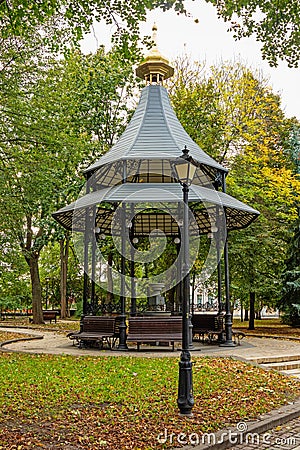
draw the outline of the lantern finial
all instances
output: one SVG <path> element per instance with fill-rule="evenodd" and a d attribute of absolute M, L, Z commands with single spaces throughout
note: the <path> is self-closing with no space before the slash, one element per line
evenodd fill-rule
<path fill-rule="evenodd" d="M 157 26 L 155 22 L 152 28 L 152 40 L 154 44 L 150 51 L 141 64 L 137 67 L 136 71 L 136 75 L 140 78 L 144 79 L 147 84 L 162 84 L 164 80 L 170 77 L 174 74 L 174 70 L 169 64 L 168 59 L 163 56 L 159 51 L 157 47 Z"/>

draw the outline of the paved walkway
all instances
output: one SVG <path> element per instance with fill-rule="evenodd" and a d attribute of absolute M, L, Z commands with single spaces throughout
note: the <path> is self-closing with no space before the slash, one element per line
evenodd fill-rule
<path fill-rule="evenodd" d="M 0 330 L 20 333 L 42 338 L 39 339 L 15 342 L 7 344 L 2 348 L 5 350 L 18 351 L 32 353 L 65 354 L 77 356 L 82 355 L 91 355 L 100 357 L 104 354 L 117 356 L 124 353 L 133 356 L 145 356 L 154 357 L 171 356 L 178 357 L 179 351 L 173 352 L 165 348 L 158 348 L 149 350 L 142 346 L 139 352 L 132 346 L 129 352 L 122 352 L 106 350 L 92 349 L 81 349 L 73 345 L 71 340 L 66 337 L 66 333 L 20 328 L 6 328 L 1 326 Z M 283 356 L 300 356 L 300 342 L 296 342 L 288 340 L 282 340 L 266 338 L 250 337 L 246 337 L 241 342 L 241 346 L 231 347 L 220 347 L 216 345 L 211 345 L 199 343 L 194 343 L 195 351 L 191 355 L 230 356 L 252 361 L 260 360 L 264 358 Z"/>
<path fill-rule="evenodd" d="M 257 450 L 257 448 L 261 449 L 272 450 L 300 450 L 300 417 L 285 424 L 274 427 L 274 428 L 263 433 L 257 434 L 248 435 L 243 444 L 238 445 L 233 448 L 236 450 Z"/>

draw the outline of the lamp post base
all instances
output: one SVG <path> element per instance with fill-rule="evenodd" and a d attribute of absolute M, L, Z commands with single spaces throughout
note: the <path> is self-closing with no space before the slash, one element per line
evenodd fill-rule
<path fill-rule="evenodd" d="M 225 341 L 219 345 L 221 346 L 219 347 L 235 347 L 236 345 L 232 339 L 233 334 L 232 331 L 232 324 L 233 326 L 232 319 L 232 315 L 230 309 L 230 304 L 231 303 L 227 304 L 227 309 L 228 309 L 225 316 Z"/>
<path fill-rule="evenodd" d="M 192 416 L 192 409 L 194 405 L 193 389 L 192 376 L 192 364 L 189 351 L 183 349 L 182 351 L 179 363 L 179 375 L 178 394 L 178 398 L 177 402 L 181 416 L 189 417 Z"/>
<path fill-rule="evenodd" d="M 119 344 L 116 350 L 119 351 L 124 351 L 128 350 L 127 344 L 126 341 L 126 328 L 127 330 L 126 321 L 126 316 L 124 315 L 122 315 L 120 316 L 121 320 L 119 324 Z"/>
<path fill-rule="evenodd" d="M 128 348 L 126 344 L 125 345 L 123 344 L 121 345 L 117 345 L 119 346 L 115 349 L 113 350 L 118 351 L 128 351 Z"/>
<path fill-rule="evenodd" d="M 236 347 L 236 344 L 231 340 L 232 341 L 228 340 L 230 341 L 226 341 L 218 345 L 221 347 Z"/>

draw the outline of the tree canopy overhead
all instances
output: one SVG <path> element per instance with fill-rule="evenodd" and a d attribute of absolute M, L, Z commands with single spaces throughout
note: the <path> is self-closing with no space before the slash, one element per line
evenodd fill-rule
<path fill-rule="evenodd" d="M 229 30 L 234 33 L 234 37 L 238 39 L 255 35 L 257 40 L 262 43 L 262 52 L 263 58 L 267 60 L 271 66 L 276 66 L 280 59 L 287 61 L 289 67 L 298 67 L 300 52 L 300 5 L 299 0 L 280 0 L 276 1 L 268 0 L 206 0 L 207 3 L 211 3 L 217 8 L 218 16 L 231 23 Z"/>
<path fill-rule="evenodd" d="M 66 47 L 69 42 L 78 42 L 86 32 L 89 32 L 94 21 L 105 20 L 107 24 L 116 26 L 113 41 L 122 45 L 123 49 L 129 51 L 128 42 L 137 42 L 139 34 L 139 23 L 146 20 L 146 12 L 160 7 L 163 11 L 173 9 L 178 13 L 186 14 L 187 0 L 144 0 L 140 1 L 130 0 L 115 0 L 108 2 L 104 0 L 92 0 L 88 2 L 84 0 L 42 0 L 35 2 L 24 0 L 0 0 L 0 20 L 1 28 L 0 35 L 3 39 L 10 35 L 23 36 L 30 30 L 43 25 L 51 20 L 52 26 L 56 26 L 57 33 L 49 43 L 54 48 Z M 230 24 L 229 30 L 233 32 L 236 39 L 253 35 L 262 43 L 262 54 L 271 66 L 276 66 L 279 60 L 285 60 L 290 67 L 298 67 L 300 52 L 300 5 L 299 0 L 279 0 L 275 2 L 271 0 L 205 0 L 216 7 L 218 16 Z M 68 31 L 64 36 L 64 29 Z"/>
<path fill-rule="evenodd" d="M 18 36 L 24 36 L 31 30 L 44 25 L 50 20 L 57 30 L 57 37 L 48 43 L 54 48 L 58 48 L 65 47 L 68 42 L 77 42 L 83 37 L 84 33 L 89 32 L 94 20 L 97 21 L 105 20 L 107 24 L 115 26 L 116 31 L 113 36 L 114 43 L 122 44 L 124 49 L 128 46 L 128 42 L 137 42 L 139 35 L 139 21 L 146 21 L 146 15 L 147 11 L 158 7 L 164 10 L 173 8 L 177 11 L 183 13 L 184 9 L 182 0 L 143 0 L 139 1 L 131 0 L 115 0 L 111 1 L 101 0 L 91 0 L 87 2 L 86 0 L 41 0 L 38 2 L 33 2 L 29 0 L 0 0 L 0 20 L 1 26 L 0 37 L 5 38 L 11 35 Z M 62 28 L 68 30 L 66 40 L 62 39 L 61 32 Z"/>

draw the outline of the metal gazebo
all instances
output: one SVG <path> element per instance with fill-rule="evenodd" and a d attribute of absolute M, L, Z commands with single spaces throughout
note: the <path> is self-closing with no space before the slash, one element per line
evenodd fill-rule
<path fill-rule="evenodd" d="M 232 320 L 230 307 L 227 232 L 247 227 L 258 217 L 259 212 L 232 197 L 226 193 L 226 183 L 227 169 L 204 152 L 188 135 L 178 120 L 170 102 L 167 91 L 162 85 L 164 80 L 173 75 L 173 69 L 158 50 L 156 44 L 143 62 L 136 70 L 136 74 L 145 80 L 146 86 L 142 91 L 139 103 L 131 120 L 124 132 L 115 145 L 103 156 L 85 170 L 86 182 L 86 192 L 70 205 L 63 207 L 52 215 L 65 228 L 83 236 L 83 254 L 85 274 L 83 301 L 83 313 L 87 314 L 89 310 L 88 292 L 89 268 L 93 287 L 96 268 L 95 258 L 100 236 L 112 236 L 119 241 L 119 251 L 121 255 L 120 280 L 121 330 L 119 348 L 126 349 L 126 320 L 125 300 L 127 295 L 132 298 L 131 312 L 136 313 L 136 280 L 134 274 L 134 256 L 137 252 L 132 243 L 136 238 L 161 236 L 162 231 L 166 237 L 177 238 L 182 235 L 182 220 L 184 207 L 181 186 L 173 166 L 184 149 L 195 167 L 195 172 L 192 183 L 189 187 L 188 205 L 189 209 L 189 234 L 191 241 L 200 235 L 209 233 L 213 229 L 218 230 L 219 242 L 223 241 L 224 251 L 226 316 L 225 323 L 226 339 L 224 345 L 232 346 Z M 126 280 L 125 255 L 129 253 L 131 264 L 131 282 L 129 288 Z M 153 39 L 156 43 L 156 26 L 153 30 Z M 218 266 L 219 280 L 221 275 L 219 262 Z M 183 277 L 190 271 L 189 266 Z"/>

